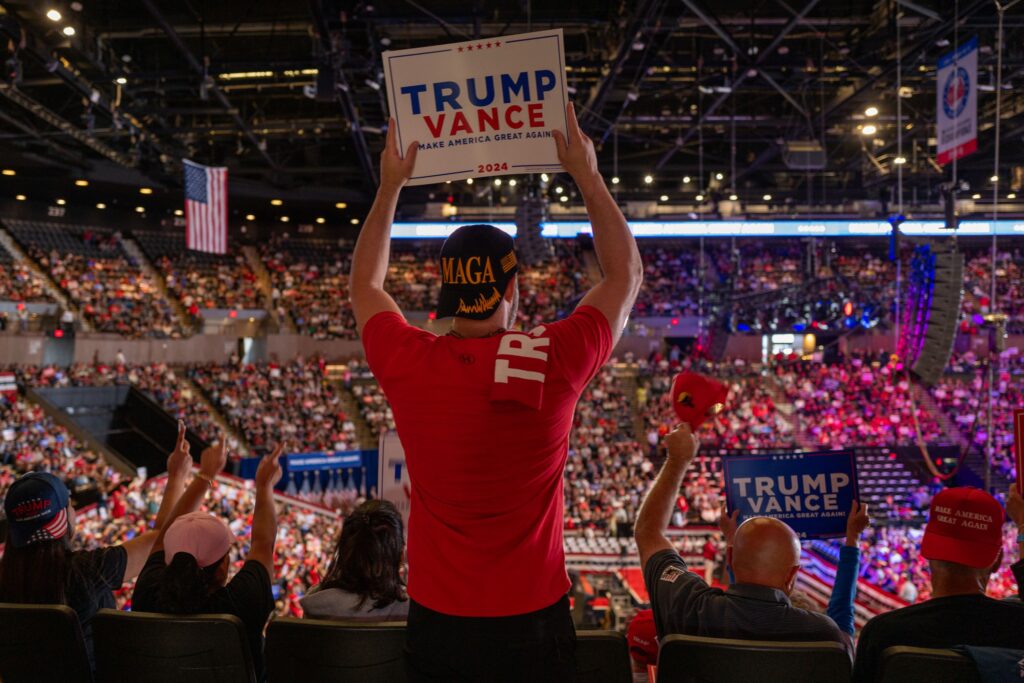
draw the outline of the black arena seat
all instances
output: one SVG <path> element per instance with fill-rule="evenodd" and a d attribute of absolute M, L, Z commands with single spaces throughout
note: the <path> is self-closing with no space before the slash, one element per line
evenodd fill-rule
<path fill-rule="evenodd" d="M 4 683 L 40 683 L 45 682 L 90 683 L 92 679 L 81 629 L 77 615 L 71 608 L 64 605 L 28 605 L 0 603 L 0 680 Z"/>

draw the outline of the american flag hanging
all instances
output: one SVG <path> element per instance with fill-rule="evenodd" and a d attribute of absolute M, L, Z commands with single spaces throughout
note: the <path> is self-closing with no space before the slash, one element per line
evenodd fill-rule
<path fill-rule="evenodd" d="M 186 248 L 193 250 L 224 255 L 227 251 L 227 167 L 206 167 L 184 159 L 185 175 Z"/>

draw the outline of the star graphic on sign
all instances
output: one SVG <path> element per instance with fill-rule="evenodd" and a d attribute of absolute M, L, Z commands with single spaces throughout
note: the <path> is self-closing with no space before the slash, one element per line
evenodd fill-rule
<path fill-rule="evenodd" d="M 469 45 L 467 49 L 470 51 L 474 50 L 473 49 L 473 46 L 471 45 Z"/>
<path fill-rule="evenodd" d="M 483 45 L 481 44 L 477 44 L 477 49 L 479 50 L 483 49 Z"/>
<path fill-rule="evenodd" d="M 487 48 L 491 48 L 492 44 L 492 43 L 489 42 L 485 44 Z"/>
<path fill-rule="evenodd" d="M 496 41 L 494 44 L 495 47 L 500 47 L 501 44 L 500 41 Z"/>
<path fill-rule="evenodd" d="M 459 47 L 458 50 L 459 53 L 463 52 L 463 47 Z"/>

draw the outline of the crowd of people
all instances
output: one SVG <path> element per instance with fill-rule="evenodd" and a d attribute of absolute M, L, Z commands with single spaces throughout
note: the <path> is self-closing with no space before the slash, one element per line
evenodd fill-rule
<path fill-rule="evenodd" d="M 263 309 L 263 298 L 255 275 L 242 255 L 215 257 L 206 254 L 196 255 L 187 252 L 174 258 L 163 256 L 156 261 L 157 267 L 163 272 L 168 288 L 181 302 L 192 317 L 198 317 L 202 309 Z"/>
<path fill-rule="evenodd" d="M 26 264 L 12 259 L 6 251 L 0 249 L 0 301 L 7 301 L 20 303 L 49 301 L 50 297 L 39 278 L 31 270 Z"/>

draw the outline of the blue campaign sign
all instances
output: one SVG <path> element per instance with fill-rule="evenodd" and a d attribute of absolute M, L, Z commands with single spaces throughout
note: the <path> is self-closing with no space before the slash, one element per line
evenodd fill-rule
<path fill-rule="evenodd" d="M 344 452 L 322 453 L 312 453 L 294 454 L 285 456 L 285 470 L 292 472 L 353 468 L 362 466 L 363 462 L 361 451 L 346 451 Z"/>
<path fill-rule="evenodd" d="M 849 451 L 827 451 L 828 452 L 793 453 L 724 457 L 723 464 L 728 510 L 740 509 L 740 521 L 753 516 L 764 516 L 776 518 L 788 524 L 803 539 L 839 537 L 845 534 L 847 518 L 853 501 L 859 498 L 854 453 Z"/>

